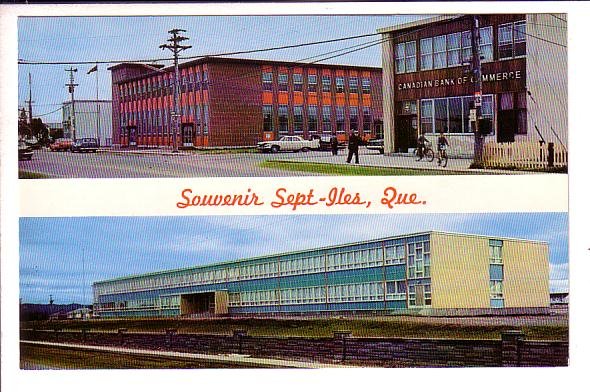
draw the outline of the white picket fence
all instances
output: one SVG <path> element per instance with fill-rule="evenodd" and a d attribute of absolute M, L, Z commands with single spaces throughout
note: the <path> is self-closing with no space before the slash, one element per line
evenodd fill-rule
<path fill-rule="evenodd" d="M 484 145 L 483 158 L 484 166 L 503 167 L 514 167 L 526 169 L 539 169 L 548 167 L 548 144 L 544 143 L 542 146 L 537 142 L 522 142 L 504 143 L 488 142 Z M 554 144 L 554 158 L 553 167 L 566 167 L 568 164 L 568 154 L 566 149 L 559 144 Z"/>

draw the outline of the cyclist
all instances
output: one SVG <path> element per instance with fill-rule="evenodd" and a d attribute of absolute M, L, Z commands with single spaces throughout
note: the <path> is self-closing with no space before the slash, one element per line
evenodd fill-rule
<path fill-rule="evenodd" d="M 417 148 L 418 160 L 421 160 L 424 156 L 425 149 L 426 147 L 426 143 L 429 143 L 429 140 L 425 138 L 424 134 L 420 134 L 420 135 L 417 140 Z"/>
<path fill-rule="evenodd" d="M 444 130 L 441 130 L 440 135 L 438 138 L 437 142 L 438 158 L 438 163 L 439 167 L 441 165 L 441 161 L 443 157 L 447 158 L 446 150 L 449 145 L 448 139 L 445 136 Z"/>

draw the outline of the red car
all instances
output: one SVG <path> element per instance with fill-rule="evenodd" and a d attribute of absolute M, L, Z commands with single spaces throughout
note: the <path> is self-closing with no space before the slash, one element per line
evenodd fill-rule
<path fill-rule="evenodd" d="M 73 143 L 73 140 L 68 138 L 58 138 L 54 143 L 50 145 L 50 150 L 53 151 L 69 151 Z"/>

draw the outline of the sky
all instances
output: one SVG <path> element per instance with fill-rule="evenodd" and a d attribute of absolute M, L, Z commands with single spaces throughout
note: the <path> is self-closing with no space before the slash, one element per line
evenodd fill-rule
<path fill-rule="evenodd" d="M 96 99 L 97 79 L 99 99 L 111 99 L 111 85 L 110 72 L 106 68 L 122 60 L 170 58 L 172 54 L 159 48 L 169 37 L 167 32 L 173 28 L 186 29 L 184 35 L 190 39 L 184 43 L 193 47 L 183 52 L 180 56 L 192 56 L 276 47 L 376 33 L 377 29 L 411 21 L 428 16 L 395 15 L 387 16 L 203 16 L 165 17 L 161 16 L 143 17 L 19 17 L 18 22 L 18 59 L 43 62 L 100 61 L 114 61 L 110 64 L 100 64 L 98 73 L 86 74 L 93 64 L 72 65 L 79 70 L 75 75 L 75 99 Z M 18 95 L 19 107 L 24 106 L 29 94 L 28 74 L 31 73 L 31 94 L 33 102 L 33 117 L 41 117 L 44 122 L 62 122 L 60 104 L 71 99 L 65 85 L 69 80 L 69 73 L 64 70 L 71 65 L 18 65 L 19 88 Z M 374 36 L 334 43 L 236 56 L 242 58 L 248 58 L 295 61 L 364 43 L 375 42 L 381 36 Z M 332 63 L 381 67 L 381 45 L 376 45 L 369 48 L 323 62 Z M 168 66 L 172 62 L 160 62 Z"/>
<path fill-rule="evenodd" d="M 88 304 L 92 303 L 91 282 L 130 275 L 203 265 L 211 263 L 339 244 L 432 230 L 547 241 L 550 249 L 550 291 L 568 291 L 568 218 L 566 213 L 482 213 L 473 214 L 316 215 L 149 217 L 102 217 L 20 218 L 20 297 L 24 303 L 47 303 L 51 294 L 56 303 L 68 304 L 74 302 Z"/>

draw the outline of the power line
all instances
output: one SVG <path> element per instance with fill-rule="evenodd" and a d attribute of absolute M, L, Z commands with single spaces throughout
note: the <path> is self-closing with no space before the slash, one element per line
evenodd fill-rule
<path fill-rule="evenodd" d="M 566 23 L 567 23 L 567 20 L 564 19 L 559 17 L 554 14 L 549 14 L 553 17 L 557 19 Z"/>
<path fill-rule="evenodd" d="M 362 38 L 372 36 L 380 35 L 380 33 L 370 33 L 372 34 L 367 34 L 320 41 L 316 41 L 299 44 L 287 45 L 272 47 L 268 48 L 239 51 L 212 54 L 195 56 L 179 57 L 177 58 L 181 60 L 187 60 L 198 59 L 208 57 L 233 56 L 236 55 L 256 53 L 279 50 L 289 49 L 322 44 L 338 42 L 342 41 Z M 139 63 L 146 62 L 169 61 L 173 61 L 174 57 L 170 58 L 159 58 L 132 60 L 108 60 L 86 61 L 58 61 L 52 62 L 34 61 L 23 59 L 18 59 L 18 64 L 25 65 L 59 65 L 92 64 L 126 63 Z"/>

